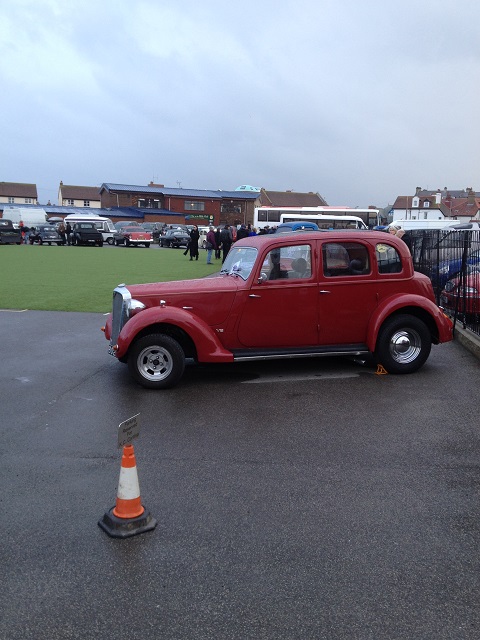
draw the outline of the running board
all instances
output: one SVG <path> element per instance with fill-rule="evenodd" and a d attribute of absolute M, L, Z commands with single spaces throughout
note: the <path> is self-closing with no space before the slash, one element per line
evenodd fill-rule
<path fill-rule="evenodd" d="M 264 349 L 260 350 L 252 349 L 246 349 L 232 350 L 234 361 L 261 360 L 276 359 L 297 358 L 330 356 L 355 356 L 368 355 L 370 352 L 365 344 L 351 344 L 349 345 L 330 345 L 327 347 L 305 347 L 282 349 Z"/>

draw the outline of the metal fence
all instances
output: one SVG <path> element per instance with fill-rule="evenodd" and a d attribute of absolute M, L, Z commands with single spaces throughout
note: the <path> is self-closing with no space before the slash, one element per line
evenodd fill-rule
<path fill-rule="evenodd" d="M 463 326 L 480 336 L 480 230 L 459 230 L 445 229 L 443 230 L 416 230 L 408 233 L 415 270 L 427 275 L 431 279 L 437 302 L 453 317 L 455 323 L 460 321 Z"/>

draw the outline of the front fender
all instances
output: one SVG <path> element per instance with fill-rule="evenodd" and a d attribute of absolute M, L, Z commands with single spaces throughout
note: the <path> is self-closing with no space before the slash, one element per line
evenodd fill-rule
<path fill-rule="evenodd" d="M 199 362 L 233 362 L 233 354 L 224 348 L 213 329 L 197 316 L 183 309 L 172 307 L 150 307 L 138 313 L 128 320 L 120 332 L 117 343 L 118 347 L 114 354 L 119 358 L 125 356 L 132 342 L 139 333 L 152 326 L 152 332 L 158 332 L 154 325 L 165 324 L 177 327 L 189 335 L 195 345 L 197 356 Z"/>
<path fill-rule="evenodd" d="M 404 294 L 404 295 L 385 300 L 375 311 L 370 320 L 367 336 L 367 346 L 372 353 L 375 350 L 378 334 L 383 323 L 391 315 L 404 309 L 406 313 L 412 313 L 408 309 L 416 308 L 428 314 L 436 325 L 438 333 L 438 343 L 452 341 L 452 323 L 442 312 L 434 302 L 422 296 L 413 294 Z"/>

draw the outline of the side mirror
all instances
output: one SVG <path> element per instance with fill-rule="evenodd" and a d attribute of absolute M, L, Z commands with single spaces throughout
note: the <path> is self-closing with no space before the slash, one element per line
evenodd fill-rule
<path fill-rule="evenodd" d="M 268 281 L 268 276 L 265 272 L 261 272 L 260 276 L 258 279 L 257 283 L 260 284 L 264 283 L 264 282 Z"/>

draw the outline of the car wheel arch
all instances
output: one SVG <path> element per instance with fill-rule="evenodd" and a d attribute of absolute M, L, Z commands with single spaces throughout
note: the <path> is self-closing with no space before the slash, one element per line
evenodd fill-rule
<path fill-rule="evenodd" d="M 168 323 L 155 323 L 147 326 L 137 333 L 129 348 L 130 349 L 135 342 L 144 337 L 151 334 L 160 334 L 168 336 L 175 340 L 179 344 L 183 351 L 186 358 L 192 358 L 196 361 L 197 357 L 195 344 L 193 340 L 186 330 L 181 327 L 180 326 Z"/>

